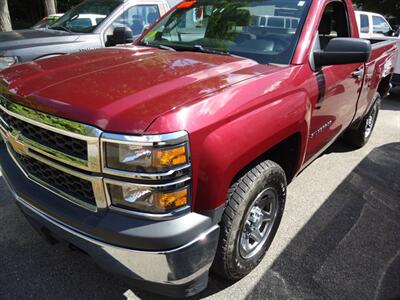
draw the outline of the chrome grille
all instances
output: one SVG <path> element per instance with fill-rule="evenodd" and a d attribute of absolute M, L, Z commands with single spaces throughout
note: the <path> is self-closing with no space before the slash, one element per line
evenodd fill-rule
<path fill-rule="evenodd" d="M 16 118 L 5 113 L 4 111 L 0 110 L 0 116 L 10 128 L 11 130 L 15 130 L 21 133 L 25 137 L 35 142 L 50 148 L 83 160 L 88 160 L 87 149 L 87 142 L 56 133 L 31 124 Z"/>
<path fill-rule="evenodd" d="M 13 154 L 20 165 L 32 179 L 37 180 L 57 189 L 60 191 L 88 204 L 96 206 L 95 196 L 93 190 L 92 183 L 86 180 L 74 176 L 61 171 L 30 157 L 21 155 L 14 152 Z"/>
<path fill-rule="evenodd" d="M 61 118 L 34 110 L 10 101 L 0 94 L 0 130 L 6 135 L 10 135 L 30 149 L 44 156 L 65 164 L 87 171 L 94 172 L 100 172 L 100 153 L 99 144 L 102 131 L 91 126 Z"/>

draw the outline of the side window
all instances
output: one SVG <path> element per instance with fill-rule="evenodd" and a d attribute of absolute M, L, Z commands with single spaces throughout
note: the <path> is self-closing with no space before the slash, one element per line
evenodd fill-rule
<path fill-rule="evenodd" d="M 362 14 L 360 16 L 360 32 L 363 33 L 369 33 L 370 24 L 369 23 L 369 19 L 368 15 Z"/>
<path fill-rule="evenodd" d="M 79 28 L 79 27 L 86 28 L 90 27 L 97 24 L 92 24 L 92 22 L 90 18 L 79 18 L 75 20 L 74 19 L 71 23 L 70 21 L 70 27 Z"/>
<path fill-rule="evenodd" d="M 157 4 L 139 5 L 128 8 L 124 13 L 113 22 L 106 32 L 106 36 L 112 35 L 115 28 L 120 27 L 125 27 L 132 31 L 134 38 L 142 34 L 144 30 L 157 21 L 160 16 L 159 8 Z"/>
<path fill-rule="evenodd" d="M 350 30 L 350 25 L 347 12 L 346 7 L 344 3 L 340 1 L 336 1 L 328 4 L 325 9 L 324 13 L 319 26 L 319 34 L 320 46 L 323 50 L 332 38 L 341 37 L 351 37 Z"/>
<path fill-rule="evenodd" d="M 391 36 L 391 28 L 384 18 L 383 18 L 379 16 L 373 16 L 373 30 L 374 34 L 382 34 L 386 36 Z"/>

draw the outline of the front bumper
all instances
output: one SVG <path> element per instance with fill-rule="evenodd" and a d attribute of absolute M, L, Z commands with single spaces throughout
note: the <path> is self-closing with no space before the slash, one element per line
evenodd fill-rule
<path fill-rule="evenodd" d="M 174 220 L 145 223 L 146 231 L 137 224 L 138 220 L 132 220 L 131 224 L 125 215 L 112 215 L 112 219 L 115 225 L 115 235 L 121 235 L 121 228 L 130 233 L 131 238 L 119 238 L 117 243 L 108 241 L 107 236 L 111 236 L 112 228 L 108 228 L 107 235 L 98 236 L 94 235 L 96 231 L 94 227 L 100 228 L 103 221 L 108 217 L 106 212 L 100 217 L 94 213 L 86 212 L 83 222 L 87 226 L 92 220 L 91 231 L 83 231 L 84 226 L 76 227 L 72 226 L 66 214 L 62 218 L 58 218 L 54 207 L 45 207 L 43 200 L 65 206 L 64 212 L 72 213 L 75 209 L 83 210 L 66 201 L 50 192 L 26 178 L 6 151 L 5 144 L 0 142 L 0 164 L 4 178 L 23 213 L 34 227 L 40 231 L 46 230 L 54 239 L 66 241 L 90 255 L 96 262 L 100 266 L 106 270 L 130 278 L 132 283 L 150 291 L 171 296 L 189 296 L 198 293 L 207 286 L 209 269 L 213 261 L 218 242 L 219 226 L 215 225 L 204 216 L 193 213 Z M 155 242 L 154 230 L 158 230 L 161 226 L 169 228 L 173 231 L 176 227 L 188 227 L 188 216 L 195 223 L 202 223 L 195 226 L 191 225 L 191 229 L 177 233 L 178 244 L 194 235 L 195 237 L 172 248 L 162 240 Z M 160 245 L 160 250 L 137 250 L 131 247 L 132 241 L 137 241 L 137 249 L 142 249 L 152 242 Z M 145 240 L 147 236 L 142 235 L 147 231 L 151 240 L 147 244 L 139 242 Z M 140 238 L 133 236 L 139 232 Z M 123 240 L 127 240 L 124 246 Z M 199 228 L 204 228 L 199 232 Z"/>

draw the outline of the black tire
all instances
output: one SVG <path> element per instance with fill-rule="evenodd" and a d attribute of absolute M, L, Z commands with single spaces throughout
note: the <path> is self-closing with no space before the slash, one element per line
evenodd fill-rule
<path fill-rule="evenodd" d="M 381 101 L 381 96 L 377 92 L 374 98 L 374 103 L 372 107 L 367 114 L 356 128 L 349 128 L 345 133 L 343 137 L 345 142 L 349 145 L 356 148 L 361 148 L 368 143 L 369 140 L 375 127 L 376 123 L 379 113 Z"/>
<path fill-rule="evenodd" d="M 234 183 L 233 183 L 228 192 L 227 201 L 227 206 L 220 223 L 221 231 L 219 243 L 212 269 L 214 273 L 228 280 L 237 280 L 242 278 L 254 269 L 260 262 L 265 255 L 274 238 L 280 223 L 283 214 L 286 198 L 286 193 L 287 183 L 285 173 L 281 167 L 272 161 L 266 161 L 259 164 L 248 172 Z M 276 215 L 268 230 L 268 235 L 262 244 L 260 243 L 258 252 L 252 256 L 248 258 L 243 257 L 240 243 L 244 233 L 245 227 L 249 224 L 246 222 L 250 216 L 250 210 L 255 209 L 256 201 L 262 201 L 258 196 L 264 193 L 276 194 L 276 199 L 277 206 L 274 210 L 271 203 L 271 212 L 276 209 Z M 265 229 L 268 225 L 261 225 Z"/>

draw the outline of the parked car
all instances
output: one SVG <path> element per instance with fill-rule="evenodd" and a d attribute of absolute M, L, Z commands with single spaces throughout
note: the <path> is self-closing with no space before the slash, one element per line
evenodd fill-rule
<path fill-rule="evenodd" d="M 166 0 L 87 0 L 66 13 L 54 23 L 45 29 L 37 29 L 19 30 L 0 33 L 0 69 L 4 68 L 19 62 L 26 62 L 69 53 L 111 46 L 119 44 L 131 43 L 162 15 L 171 8 Z"/>
<path fill-rule="evenodd" d="M 1 132 L 5 142 L 0 147 L 0 162 L 2 173 L 23 213 L 40 232 L 52 241 L 64 240 L 91 256 L 102 268 L 132 278 L 132 283 L 155 293 L 176 296 L 194 295 L 207 287 L 209 268 L 228 280 L 238 280 L 255 268 L 265 255 L 275 236 L 284 211 L 288 183 L 341 136 L 351 145 L 359 149 L 370 139 L 378 115 L 381 99 L 388 91 L 397 51 L 395 42 L 360 40 L 352 1 L 236 0 L 229 1 L 203 0 L 182 2 L 137 40 L 134 46 L 114 47 L 46 59 L 10 67 L 0 72 L 0 99 Z M 289 29 L 277 35 L 275 29 L 252 24 L 252 18 L 264 10 L 279 15 L 285 12 L 300 19 L 295 31 Z"/>
<path fill-rule="evenodd" d="M 53 14 L 44 18 L 37 23 L 33 26 L 32 27 L 33 29 L 46 28 L 53 24 L 54 24 L 54 22 L 58 20 L 63 14 Z"/>
<path fill-rule="evenodd" d="M 380 41 L 385 40 L 391 41 L 396 40 L 397 42 L 397 46 L 400 47 L 400 33 L 398 29 L 397 30 L 393 29 L 387 20 L 382 15 L 370 12 L 356 11 L 356 18 L 361 38 L 365 38 L 371 40 L 376 40 Z M 400 86 L 400 56 L 397 60 L 392 80 L 392 84 L 395 86 Z"/>

